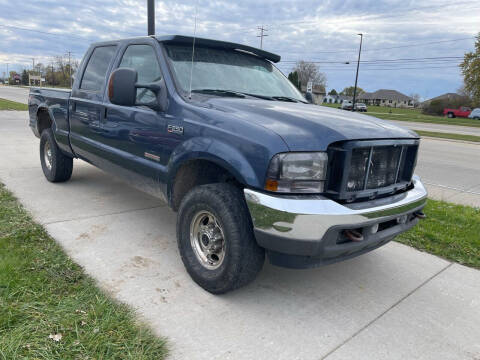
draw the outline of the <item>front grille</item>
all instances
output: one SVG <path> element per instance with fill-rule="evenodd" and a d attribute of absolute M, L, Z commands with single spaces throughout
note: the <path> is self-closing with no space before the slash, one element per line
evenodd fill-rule
<path fill-rule="evenodd" d="M 335 144 L 329 147 L 329 171 L 327 183 L 327 192 L 331 197 L 349 202 L 366 198 L 374 198 L 406 190 L 411 184 L 411 180 L 416 162 L 419 140 L 388 140 L 366 141 L 354 141 Z"/>

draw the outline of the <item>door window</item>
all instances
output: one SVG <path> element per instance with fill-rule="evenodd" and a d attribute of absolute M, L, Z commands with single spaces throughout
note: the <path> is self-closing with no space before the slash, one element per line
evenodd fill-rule
<path fill-rule="evenodd" d="M 138 83 L 149 83 L 161 80 L 161 73 L 159 64 L 153 47 L 149 45 L 129 45 L 127 48 L 123 56 L 119 67 L 125 67 L 135 69 L 138 74 Z M 136 99 L 137 103 L 149 103 L 155 100 L 156 96 L 153 92 L 147 89 L 137 89 L 137 97 Z"/>
<path fill-rule="evenodd" d="M 101 91 L 102 88 L 105 82 L 106 74 L 109 65 L 116 50 L 116 46 L 103 46 L 95 48 L 91 56 L 87 65 L 81 82 L 80 89 L 92 91 Z"/>

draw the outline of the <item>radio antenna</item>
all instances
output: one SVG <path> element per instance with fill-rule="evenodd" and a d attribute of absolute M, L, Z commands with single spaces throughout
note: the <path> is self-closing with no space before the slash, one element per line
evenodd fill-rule
<path fill-rule="evenodd" d="M 193 39 L 192 50 L 191 71 L 190 77 L 189 92 L 189 99 L 191 99 L 192 95 L 192 89 L 193 69 L 194 64 L 195 44 L 196 36 L 197 18 L 197 14 L 198 0 L 196 0 L 195 4 L 195 8 L 194 27 Z"/>

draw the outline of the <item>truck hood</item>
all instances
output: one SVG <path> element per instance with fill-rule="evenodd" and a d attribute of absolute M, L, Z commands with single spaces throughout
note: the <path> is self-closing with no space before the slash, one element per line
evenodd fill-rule
<path fill-rule="evenodd" d="M 339 141 L 347 140 L 403 138 L 418 138 L 417 134 L 412 131 L 399 127 L 373 117 L 352 112 L 308 104 L 276 101 L 226 98 L 208 97 L 204 105 L 222 111 L 249 122 L 253 122 L 278 134 L 285 142 L 291 151 L 319 151 L 326 150 L 329 144 Z"/>

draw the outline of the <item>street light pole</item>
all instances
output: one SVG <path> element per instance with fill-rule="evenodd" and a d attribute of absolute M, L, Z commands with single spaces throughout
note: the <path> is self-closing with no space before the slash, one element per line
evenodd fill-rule
<path fill-rule="evenodd" d="M 360 59 L 361 55 L 362 42 L 363 38 L 363 34 L 361 33 L 358 34 L 360 37 L 360 44 L 358 57 L 357 64 L 356 74 L 354 90 L 352 106 L 352 111 L 355 111 L 356 96 L 357 88 L 358 76 Z"/>
<path fill-rule="evenodd" d="M 151 36 L 155 35 L 155 1 L 153 0 L 148 0 L 147 7 L 148 27 L 148 35 Z"/>

